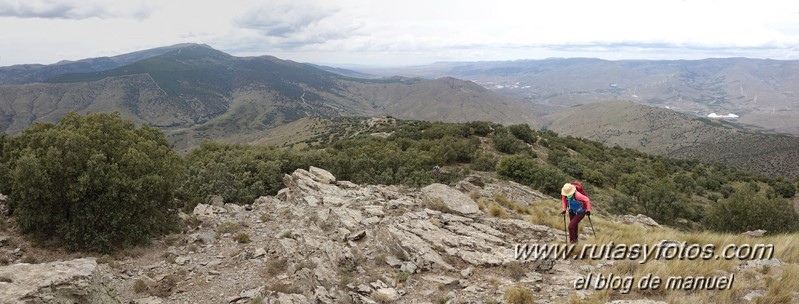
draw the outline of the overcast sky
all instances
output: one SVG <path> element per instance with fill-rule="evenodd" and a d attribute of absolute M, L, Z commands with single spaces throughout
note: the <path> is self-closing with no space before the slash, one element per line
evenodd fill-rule
<path fill-rule="evenodd" d="M 0 0 L 0 66 L 27 63 L 44 63 L 112 55 L 186 42 L 203 43 L 234 55 L 245 56 L 269 54 L 284 59 L 322 64 L 411 65 L 445 61 L 539 59 L 551 57 L 592 57 L 610 59 L 694 59 L 712 57 L 748 57 L 782 59 L 799 59 L 799 1 L 768 1 L 654 0 L 641 1 L 575 0 L 516 1 L 426 0 L 385 1 L 349 0 L 228 0 L 222 1 L 118 0 Z"/>

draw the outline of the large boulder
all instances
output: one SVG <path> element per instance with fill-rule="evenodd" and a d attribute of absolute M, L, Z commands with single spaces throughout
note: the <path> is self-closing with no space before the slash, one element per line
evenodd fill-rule
<path fill-rule="evenodd" d="M 447 209 L 455 213 L 463 215 L 474 215 L 480 212 L 479 208 L 475 201 L 473 200 L 467 195 L 446 185 L 435 183 L 421 189 L 422 195 L 424 199 L 429 201 L 434 200 L 439 201 L 445 205 Z"/>
<path fill-rule="evenodd" d="M 75 260 L 38 264 L 17 264 L 0 267 L 0 278 L 7 282 L 0 283 L 0 298 L 3 303 L 108 303 L 121 303 L 110 292 L 103 277 L 98 271 L 98 266 L 94 258 L 84 258 Z"/>

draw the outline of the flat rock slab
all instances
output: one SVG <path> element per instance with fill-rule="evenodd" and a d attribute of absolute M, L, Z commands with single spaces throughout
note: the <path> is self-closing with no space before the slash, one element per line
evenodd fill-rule
<path fill-rule="evenodd" d="M 38 264 L 27 264 L 23 263 L 0 267 L 0 277 L 9 282 L 0 283 L 0 298 L 3 303 L 121 303 L 111 295 L 104 285 L 102 275 L 97 274 L 97 264 L 94 258 L 84 258 L 75 260 Z"/>

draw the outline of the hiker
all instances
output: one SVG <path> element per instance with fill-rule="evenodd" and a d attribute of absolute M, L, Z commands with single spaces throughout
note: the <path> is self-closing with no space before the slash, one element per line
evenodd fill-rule
<path fill-rule="evenodd" d="M 440 168 L 437 164 L 433 169 L 433 173 L 435 177 L 439 177 L 440 175 Z"/>
<path fill-rule="evenodd" d="M 570 222 L 568 226 L 569 240 L 569 244 L 576 244 L 578 240 L 578 236 L 577 232 L 579 223 L 586 215 L 590 215 L 590 199 L 585 195 L 579 182 L 576 181 L 572 183 L 565 183 L 561 191 L 563 211 L 561 213 L 564 217 L 568 209 Z M 580 191 L 578 191 L 578 185 Z"/>

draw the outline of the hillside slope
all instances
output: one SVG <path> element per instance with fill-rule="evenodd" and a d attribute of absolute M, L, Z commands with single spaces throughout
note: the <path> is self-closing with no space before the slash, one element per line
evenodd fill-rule
<path fill-rule="evenodd" d="M 799 163 L 793 161 L 799 157 L 799 137 L 788 135 L 765 133 L 749 130 L 736 124 L 725 121 L 700 118 L 662 108 L 647 106 L 627 101 L 612 101 L 573 107 L 554 114 L 543 117 L 545 127 L 561 134 L 585 138 L 601 142 L 606 145 L 637 149 L 645 152 L 710 162 L 720 162 L 740 168 L 774 176 L 799 177 Z"/>

